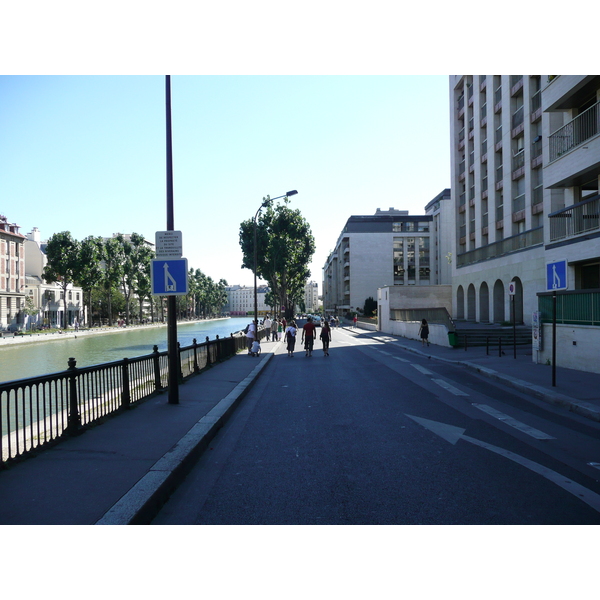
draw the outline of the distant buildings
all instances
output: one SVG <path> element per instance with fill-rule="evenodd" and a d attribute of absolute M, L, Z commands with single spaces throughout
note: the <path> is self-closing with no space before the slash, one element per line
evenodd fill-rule
<path fill-rule="evenodd" d="M 22 310 L 25 302 L 24 288 L 25 284 L 25 262 L 24 245 L 25 237 L 19 231 L 19 226 L 9 222 L 5 216 L 0 215 L 0 329 L 16 329 L 23 321 L 24 314 Z"/>
<path fill-rule="evenodd" d="M 313 313 L 318 312 L 319 305 L 318 282 L 311 281 L 306 283 L 304 296 L 305 310 L 308 313 Z"/>
<path fill-rule="evenodd" d="M 232 316 L 245 316 L 254 314 L 254 287 L 249 287 L 237 285 L 226 286 L 227 298 L 227 303 L 223 308 L 223 312 Z M 268 286 L 264 285 L 257 287 L 257 308 L 259 317 L 264 317 L 270 310 L 265 301 L 265 297 L 269 290 Z"/>
<path fill-rule="evenodd" d="M 378 289 L 394 285 L 406 290 L 413 287 L 431 286 L 449 282 L 448 260 L 445 256 L 448 250 L 444 249 L 445 238 L 441 238 L 444 220 L 448 219 L 445 204 L 449 198 L 449 190 L 446 190 L 428 204 L 429 214 L 411 217 L 408 212 L 391 208 L 387 210 L 377 209 L 375 215 L 351 216 L 347 222 L 324 266 L 323 303 L 325 314 L 342 314 L 349 311 L 361 312 L 368 297 L 377 300 Z"/>

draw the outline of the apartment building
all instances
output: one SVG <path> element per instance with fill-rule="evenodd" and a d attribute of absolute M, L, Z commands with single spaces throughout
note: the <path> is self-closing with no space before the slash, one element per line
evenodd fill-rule
<path fill-rule="evenodd" d="M 544 76 L 542 90 L 542 103 L 544 130 L 543 205 L 547 219 L 544 234 L 546 271 L 544 286 L 538 295 L 542 336 L 533 358 L 541 363 L 552 359 L 552 347 L 553 293 L 557 294 L 557 364 L 565 367 L 600 372 L 600 365 L 597 354 L 600 341 L 600 76 L 587 75 L 573 76 Z M 551 267 L 560 263 L 564 264 L 565 282 L 553 281 Z"/>
<path fill-rule="evenodd" d="M 305 287 L 304 294 L 305 311 L 309 313 L 313 313 L 318 311 L 319 306 L 318 287 L 318 282 L 311 281 L 306 283 Z"/>
<path fill-rule="evenodd" d="M 511 305 L 515 307 L 515 321 L 540 326 L 534 345 L 534 361 L 548 361 L 551 355 L 549 328 L 553 292 L 558 294 L 558 323 L 557 342 L 562 355 L 556 358 L 559 365 L 587 370 L 600 370 L 595 351 L 599 344 L 600 304 L 600 76 L 496 75 L 450 76 L 452 188 L 456 256 L 452 272 L 454 318 L 472 321 L 500 323 L 512 320 Z M 557 265 L 565 275 L 557 276 Z"/>
<path fill-rule="evenodd" d="M 254 287 L 249 287 L 237 285 L 234 285 L 225 287 L 227 294 L 227 304 L 223 307 L 223 311 L 231 316 L 241 316 L 252 315 L 254 312 Z M 269 287 L 265 285 L 259 285 L 257 288 L 257 308 L 259 317 L 264 317 L 270 310 L 265 301 L 266 294 L 269 292 Z"/>
<path fill-rule="evenodd" d="M 19 226 L 8 221 L 7 217 L 0 215 L 0 329 L 17 329 L 23 322 L 24 313 L 22 311 L 25 299 L 24 290 L 25 280 L 24 237 L 19 231 Z"/>
<path fill-rule="evenodd" d="M 451 186 L 455 217 L 455 256 L 452 261 L 453 306 L 455 319 L 486 323 L 512 321 L 511 310 L 513 305 L 517 323 L 531 324 L 533 312 L 537 309 L 537 294 L 545 285 L 543 130 L 542 87 L 548 76 L 504 75 L 458 75 L 450 77 L 451 133 Z M 511 297 L 514 290 L 514 304 Z"/>
<path fill-rule="evenodd" d="M 34 228 L 28 235 L 24 243 L 25 275 L 24 290 L 26 297 L 31 298 L 31 305 L 36 312 L 25 317 L 27 328 L 31 325 L 55 327 L 64 327 L 65 323 L 64 306 L 64 292 L 58 283 L 47 283 L 43 277 L 43 272 L 47 262 L 45 250 L 46 242 L 42 242 L 39 228 Z M 67 290 L 67 310 L 66 321 L 70 327 L 76 322 L 82 325 L 86 323 L 86 309 L 84 305 L 83 289 L 70 283 Z"/>
<path fill-rule="evenodd" d="M 349 311 L 362 311 L 367 298 L 377 299 L 379 288 L 390 286 L 401 286 L 406 289 L 415 286 L 430 286 L 440 283 L 439 260 L 435 249 L 435 237 L 432 231 L 433 215 L 409 216 L 408 212 L 391 208 L 387 210 L 378 209 L 374 215 L 354 216 L 350 217 L 325 263 L 323 271 L 323 306 L 326 314 L 343 314 Z"/>

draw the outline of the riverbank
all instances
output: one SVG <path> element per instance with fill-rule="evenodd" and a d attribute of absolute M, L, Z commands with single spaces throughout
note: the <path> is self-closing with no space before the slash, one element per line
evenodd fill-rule
<path fill-rule="evenodd" d="M 83 337 L 107 334 L 113 334 L 126 332 L 134 330 L 142 330 L 166 328 L 167 323 L 151 323 L 144 325 L 139 325 L 124 327 L 102 327 L 87 329 L 80 329 L 77 331 L 70 329 L 65 332 L 45 333 L 43 332 L 5 337 L 0 338 L 0 348 L 12 345 L 17 345 L 48 342 L 56 340 L 75 339 Z M 187 325 L 208 323 L 227 320 L 231 317 L 220 317 L 222 318 L 188 321 L 179 321 L 177 325 Z"/>

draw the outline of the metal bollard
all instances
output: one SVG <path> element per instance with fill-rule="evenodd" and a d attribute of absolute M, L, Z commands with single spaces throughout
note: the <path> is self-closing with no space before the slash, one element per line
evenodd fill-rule
<path fill-rule="evenodd" d="M 69 381 L 69 411 L 67 428 L 66 430 L 69 435 L 77 435 L 81 427 L 81 419 L 78 406 L 77 384 L 76 380 L 77 376 L 76 359 L 72 357 L 68 359 Z"/>

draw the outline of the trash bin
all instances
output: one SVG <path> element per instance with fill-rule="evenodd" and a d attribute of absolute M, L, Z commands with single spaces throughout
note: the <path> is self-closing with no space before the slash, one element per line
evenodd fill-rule
<path fill-rule="evenodd" d="M 458 345 L 458 341 L 456 332 L 450 331 L 448 333 L 448 337 L 450 346 L 455 347 Z"/>

